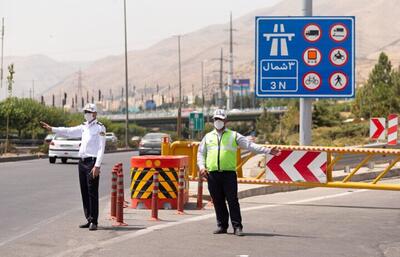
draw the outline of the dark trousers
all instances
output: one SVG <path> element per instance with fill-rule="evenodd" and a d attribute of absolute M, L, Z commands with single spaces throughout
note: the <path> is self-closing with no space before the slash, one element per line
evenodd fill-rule
<path fill-rule="evenodd" d="M 226 230 L 229 226 L 229 216 L 230 214 L 231 221 L 233 228 L 242 228 L 242 220 L 240 211 L 240 207 L 237 195 L 238 186 L 237 185 L 237 179 L 236 172 L 210 172 L 208 178 L 208 188 L 213 201 L 214 206 L 216 214 L 217 226 Z M 226 204 L 227 200 L 229 208 L 229 213 Z"/>
<path fill-rule="evenodd" d="M 79 160 L 79 177 L 83 206 L 85 216 L 88 222 L 93 223 L 97 225 L 98 221 L 99 205 L 99 196 L 98 192 L 99 184 L 99 176 L 93 178 L 91 171 L 95 163 L 95 159 L 89 159 L 85 160 Z"/>

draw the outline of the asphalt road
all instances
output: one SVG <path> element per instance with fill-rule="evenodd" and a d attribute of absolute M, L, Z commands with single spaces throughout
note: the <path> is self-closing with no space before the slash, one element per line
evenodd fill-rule
<path fill-rule="evenodd" d="M 78 161 L 72 160 L 68 160 L 68 164 L 61 164 L 61 160 L 57 160 L 56 164 L 50 164 L 47 159 L 15 162 L 0 163 L 0 246 L 4 242 L 27 231 L 36 227 L 36 225 L 51 218 L 63 215 L 74 210 L 79 210 L 82 214 L 81 222 L 84 222 L 78 175 Z M 111 170 L 113 165 L 119 162 L 123 162 L 126 188 L 129 184 L 129 178 L 130 156 L 137 155 L 137 151 L 133 152 L 108 154 L 105 155 L 101 171 L 99 191 L 100 198 L 109 197 L 110 190 Z"/>
<path fill-rule="evenodd" d="M 99 230 L 95 232 L 80 229 L 76 227 L 83 219 L 77 176 L 76 165 L 51 165 L 45 160 L 30 161 L 0 164 L 0 173 L 3 177 L 0 181 L 0 256 L 108 256 L 112 257 L 137 256 L 143 257 L 152 256 L 172 257 L 177 256 L 224 256 L 319 257 L 360 257 L 379 256 L 396 257 L 400 256 L 400 209 L 399 192 L 319 188 L 246 198 L 241 201 L 245 237 L 238 237 L 231 234 L 213 235 L 215 220 L 213 209 L 199 210 L 188 209 L 185 215 L 176 215 L 174 211 L 160 211 L 159 215 L 162 220 L 158 222 L 149 221 L 150 214 L 149 210 L 139 210 L 125 209 L 125 220 L 130 226 L 114 229 L 106 219 L 108 214 L 109 174 L 104 170 L 110 170 L 114 163 L 124 159 L 124 167 L 129 167 L 129 153 L 106 155 L 101 181 L 101 218 Z M 393 179 L 384 182 L 389 183 L 400 183 L 400 179 Z M 126 177 L 129 169 L 125 169 Z M 129 183 L 126 178 L 126 188 Z"/>

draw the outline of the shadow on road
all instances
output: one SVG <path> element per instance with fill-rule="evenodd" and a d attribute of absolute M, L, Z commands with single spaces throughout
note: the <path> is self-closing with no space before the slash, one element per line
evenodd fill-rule
<path fill-rule="evenodd" d="M 129 226 L 111 227 L 113 226 L 107 227 L 100 226 L 99 225 L 98 230 L 115 231 L 129 231 L 145 229 L 147 227 L 143 226 L 131 226 L 127 225 Z"/>
<path fill-rule="evenodd" d="M 281 237 L 285 237 L 302 238 L 313 238 L 315 237 L 306 236 L 290 235 L 281 234 L 267 233 L 244 233 L 245 236 L 263 237 L 276 237 L 276 236 Z"/>

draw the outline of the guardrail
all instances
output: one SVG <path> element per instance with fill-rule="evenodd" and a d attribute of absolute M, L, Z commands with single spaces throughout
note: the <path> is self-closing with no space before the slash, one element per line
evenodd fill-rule
<path fill-rule="evenodd" d="M 400 149 L 394 149 L 366 148 L 342 147 L 287 146 L 283 145 L 265 145 L 268 147 L 276 147 L 284 151 L 320 152 L 326 154 L 326 167 L 324 171 L 326 175 L 326 181 L 321 182 L 305 181 L 278 181 L 266 179 L 266 168 L 254 178 L 243 178 L 242 166 L 255 154 L 251 153 L 243 158 L 240 149 L 237 153 L 237 167 L 238 183 L 273 185 L 289 186 L 312 187 L 352 188 L 361 189 L 392 190 L 400 190 L 400 184 L 391 184 L 379 183 L 384 177 L 400 160 Z M 176 155 L 189 155 L 189 160 L 190 173 L 191 180 L 197 180 L 198 175 L 197 166 L 197 156 L 198 142 L 178 141 L 171 144 L 163 142 L 163 154 Z M 384 158 L 389 158 L 387 165 L 369 182 L 354 182 L 350 180 L 357 174 L 363 166 L 367 166 L 374 157 Z M 349 173 L 341 180 L 335 181 L 333 175 L 334 166 L 347 155 L 358 155 L 363 157 L 354 163 L 355 167 L 349 169 Z"/>

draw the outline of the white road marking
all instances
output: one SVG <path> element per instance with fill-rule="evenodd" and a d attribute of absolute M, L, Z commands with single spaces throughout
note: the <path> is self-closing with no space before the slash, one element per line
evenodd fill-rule
<path fill-rule="evenodd" d="M 205 215 L 194 217 L 171 223 L 161 224 L 151 226 L 141 230 L 129 233 L 119 236 L 103 241 L 92 244 L 88 244 L 77 248 L 68 250 L 54 255 L 52 255 L 56 257 L 60 257 L 73 254 L 73 256 L 80 256 L 84 253 L 88 251 L 93 250 L 97 248 L 118 243 L 127 240 L 148 234 L 155 231 L 184 224 L 191 223 L 208 219 L 214 217 L 215 215 L 214 213 L 210 213 Z M 318 197 L 309 198 L 280 204 L 268 204 L 259 206 L 243 208 L 241 211 L 244 212 L 262 209 L 277 207 L 290 204 L 296 204 L 317 201 L 327 199 L 340 197 L 356 193 L 364 192 L 370 190 L 358 190 L 356 191 L 346 192 L 337 194 Z"/>

